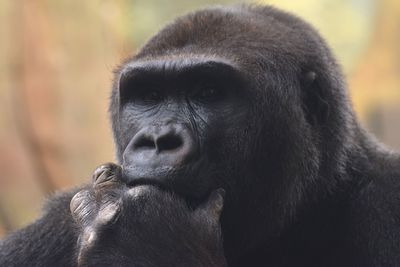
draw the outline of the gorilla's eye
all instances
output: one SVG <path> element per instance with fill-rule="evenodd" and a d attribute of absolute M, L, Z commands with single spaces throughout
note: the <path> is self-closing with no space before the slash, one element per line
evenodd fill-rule
<path fill-rule="evenodd" d="M 211 98 L 217 95 L 217 91 L 213 88 L 207 88 L 203 90 L 202 89 L 199 95 L 202 98 Z"/>
<path fill-rule="evenodd" d="M 163 95 L 160 91 L 153 88 L 143 88 L 138 90 L 137 90 L 133 93 L 132 93 L 131 97 L 133 101 L 138 102 L 144 104 L 153 104 L 158 103 L 163 100 L 164 96 Z"/>
<path fill-rule="evenodd" d="M 121 77 L 119 88 L 120 88 L 120 93 L 121 103 L 124 104 L 130 102 L 141 105 L 153 105 L 158 103 L 164 99 L 164 93 L 160 90 L 161 86 L 156 78 L 146 75 L 139 73 L 135 73 L 135 75 L 131 74 L 132 75 L 126 74 Z"/>
<path fill-rule="evenodd" d="M 162 99 L 162 96 L 160 92 L 155 90 L 148 90 L 148 92 L 144 93 L 142 97 L 144 99 L 142 100 L 153 101 L 158 101 Z"/>
<path fill-rule="evenodd" d="M 207 102 L 211 102 L 220 101 L 224 96 L 224 90 L 221 88 L 216 88 L 215 86 L 211 85 L 201 85 L 195 92 L 193 97 L 196 100 Z"/>

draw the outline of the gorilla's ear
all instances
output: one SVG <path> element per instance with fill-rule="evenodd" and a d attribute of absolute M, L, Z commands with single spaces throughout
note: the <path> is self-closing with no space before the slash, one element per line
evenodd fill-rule
<path fill-rule="evenodd" d="M 327 121 L 329 114 L 329 104 L 327 100 L 326 90 L 330 89 L 325 87 L 329 86 L 325 84 L 321 80 L 322 77 L 318 77 L 317 73 L 313 71 L 307 71 L 303 73 L 301 80 L 303 108 L 306 116 L 307 121 L 312 125 L 323 125 Z"/>

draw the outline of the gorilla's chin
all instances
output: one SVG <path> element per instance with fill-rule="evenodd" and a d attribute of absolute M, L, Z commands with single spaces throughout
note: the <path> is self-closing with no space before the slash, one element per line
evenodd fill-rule
<path fill-rule="evenodd" d="M 129 189 L 128 192 L 129 196 L 130 196 L 135 199 L 143 196 L 147 196 L 153 193 L 158 192 L 163 190 L 157 186 L 149 185 L 138 185 Z"/>

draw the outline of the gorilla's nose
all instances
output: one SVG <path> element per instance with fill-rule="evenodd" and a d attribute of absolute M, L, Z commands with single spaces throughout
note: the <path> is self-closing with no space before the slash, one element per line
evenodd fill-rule
<path fill-rule="evenodd" d="M 153 152 L 157 154 L 162 153 L 172 153 L 179 152 L 179 150 L 183 148 L 184 139 L 185 139 L 184 135 L 176 131 L 176 129 L 172 127 L 168 127 L 168 129 L 164 129 L 167 127 L 162 127 L 161 131 L 153 129 L 149 131 L 148 129 L 143 130 L 136 135 L 133 141 L 133 148 L 137 151 L 143 150 Z"/>
<path fill-rule="evenodd" d="M 192 136 L 187 128 L 181 124 L 168 124 L 164 125 L 153 125 L 142 128 L 132 139 L 125 150 L 123 156 L 123 165 L 125 172 L 128 172 L 130 176 L 140 177 L 157 176 L 163 175 L 162 172 L 167 172 L 185 165 L 194 155 L 196 151 L 195 143 Z"/>

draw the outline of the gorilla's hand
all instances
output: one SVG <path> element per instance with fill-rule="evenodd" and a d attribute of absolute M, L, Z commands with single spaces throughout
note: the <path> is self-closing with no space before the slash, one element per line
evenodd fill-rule
<path fill-rule="evenodd" d="M 127 188 L 121 181 L 121 167 L 112 163 L 107 163 L 97 168 L 93 175 L 93 184 L 91 188 L 80 191 L 73 197 L 70 204 L 70 208 L 73 218 L 81 228 L 81 232 L 78 241 L 78 262 L 81 266 L 82 260 L 90 249 L 94 247 L 100 236 L 107 226 L 111 226 L 115 222 L 119 215 L 122 207 L 122 198 Z"/>
<path fill-rule="evenodd" d="M 78 240 L 78 266 L 85 266 L 225 266 L 219 218 L 223 205 L 223 190 L 217 190 L 212 192 L 207 200 L 194 210 L 188 207 L 185 201 L 176 195 L 149 185 L 142 185 L 130 188 L 121 179 L 121 166 L 109 163 L 99 167 L 94 173 L 92 187 L 78 192 L 71 201 L 70 206 L 72 215 L 80 228 L 80 236 Z"/>

